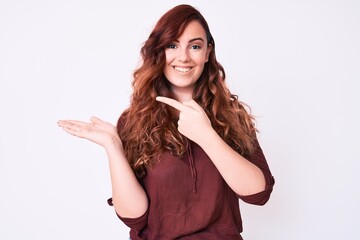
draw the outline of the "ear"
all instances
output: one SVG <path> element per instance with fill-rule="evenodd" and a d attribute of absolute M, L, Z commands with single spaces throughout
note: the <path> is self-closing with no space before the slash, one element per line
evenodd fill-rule
<path fill-rule="evenodd" d="M 207 47 L 206 56 L 206 61 L 204 62 L 208 62 L 210 53 L 212 50 L 212 45 L 209 43 Z"/>

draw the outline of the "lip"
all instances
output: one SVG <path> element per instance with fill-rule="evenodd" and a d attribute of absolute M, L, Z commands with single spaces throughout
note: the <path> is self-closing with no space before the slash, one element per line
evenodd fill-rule
<path fill-rule="evenodd" d="M 173 69 L 178 72 L 182 73 L 186 73 L 190 72 L 193 68 L 194 67 L 188 66 L 172 66 Z"/>

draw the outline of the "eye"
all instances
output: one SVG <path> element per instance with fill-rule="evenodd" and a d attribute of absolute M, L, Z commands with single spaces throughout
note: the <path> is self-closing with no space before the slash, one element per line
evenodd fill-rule
<path fill-rule="evenodd" d="M 169 44 L 167 47 L 167 48 L 172 49 L 174 49 L 178 47 L 174 44 Z"/>
<path fill-rule="evenodd" d="M 203 48 L 199 45 L 193 45 L 192 44 L 191 49 L 200 49 Z"/>

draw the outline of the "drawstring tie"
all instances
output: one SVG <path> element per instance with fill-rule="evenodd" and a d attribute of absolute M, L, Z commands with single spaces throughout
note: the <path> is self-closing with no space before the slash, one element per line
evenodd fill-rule
<path fill-rule="evenodd" d="M 197 191 L 196 187 L 197 175 L 194 161 L 193 157 L 192 152 L 191 144 L 189 144 L 188 149 L 188 156 L 190 169 L 193 182 L 193 193 L 196 193 Z"/>

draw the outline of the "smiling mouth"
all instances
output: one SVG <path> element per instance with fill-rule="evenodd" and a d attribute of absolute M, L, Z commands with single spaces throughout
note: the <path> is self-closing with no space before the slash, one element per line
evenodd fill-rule
<path fill-rule="evenodd" d="M 193 68 L 191 67 L 180 67 L 174 66 L 173 68 L 178 71 L 184 73 L 188 72 Z"/>

